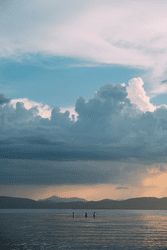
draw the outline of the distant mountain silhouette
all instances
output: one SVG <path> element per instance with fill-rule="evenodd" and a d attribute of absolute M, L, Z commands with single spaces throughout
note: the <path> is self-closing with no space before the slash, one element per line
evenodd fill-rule
<path fill-rule="evenodd" d="M 37 202 L 31 199 L 23 198 L 14 197 L 0 196 L 0 208 L 14 208 L 18 209 L 25 208 L 29 209 L 31 208 L 35 208 L 37 204 Z"/>
<path fill-rule="evenodd" d="M 52 197 L 44 199 L 41 199 L 37 201 L 40 202 L 57 202 L 55 203 L 62 202 L 78 202 L 76 201 L 86 202 L 87 200 L 80 198 L 75 197 L 69 198 L 63 198 L 56 196 L 52 196 Z"/>
<path fill-rule="evenodd" d="M 39 201 L 35 201 L 31 199 L 21 198 L 12 197 L 0 196 L 0 209 L 24 209 L 22 208 L 31 209 L 112 209 L 119 210 L 117 209 L 126 210 L 167 210 L 167 197 L 161 198 L 149 197 L 133 198 L 125 200 L 111 200 L 107 199 L 99 201 L 86 201 L 83 199 L 85 201 L 81 201 L 59 202 L 54 202 L 49 200 Z"/>

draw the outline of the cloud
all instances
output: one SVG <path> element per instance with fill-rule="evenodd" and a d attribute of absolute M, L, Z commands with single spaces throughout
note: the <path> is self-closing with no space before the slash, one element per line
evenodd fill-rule
<path fill-rule="evenodd" d="M 10 103 L 11 99 L 7 97 L 3 94 L 0 94 L 0 105 L 1 105 L 5 104 Z"/>
<path fill-rule="evenodd" d="M 61 185 L 65 183 L 66 185 L 77 184 L 99 184 L 103 183 L 108 182 L 112 179 L 112 174 L 107 171 L 101 170 L 103 169 L 97 171 L 90 162 L 87 163 L 83 162 L 69 162 L 71 161 L 65 162 L 58 162 L 53 161 L 29 160 L 5 159 L 1 159 L 0 162 L 2 167 L 1 170 L 1 176 L 0 181 L 1 185 L 27 185 L 31 184 L 38 185 Z"/>
<path fill-rule="evenodd" d="M 16 107 L 16 103 L 19 102 L 23 103 L 25 108 L 27 109 L 27 110 L 32 108 L 33 107 L 37 107 L 38 109 L 38 113 L 41 117 L 46 118 L 50 118 L 51 114 L 51 110 L 52 110 L 50 106 L 49 108 L 49 106 L 45 104 L 45 105 L 41 103 L 38 103 L 34 101 L 30 100 L 26 98 L 18 98 L 20 99 L 15 99 L 11 100 L 11 105 L 12 103 L 14 107 Z"/>
<path fill-rule="evenodd" d="M 102 64 L 114 64 L 140 68 L 146 70 L 152 77 L 152 84 L 150 84 L 150 90 L 154 95 L 158 93 L 160 85 L 161 78 L 166 76 L 167 48 L 166 50 L 167 32 L 167 21 L 166 14 L 167 8 L 165 4 L 158 3 L 154 1 L 137 1 L 128 1 L 124 2 L 120 0 L 116 2 L 110 1 L 83 1 L 73 1 L 72 5 L 66 0 L 62 2 L 53 0 L 40 2 L 40 6 L 38 0 L 33 1 L 31 0 L 25 3 L 19 1 L 10 3 L 9 1 L 4 2 L 0 7 L 3 21 L 0 25 L 1 35 L 0 42 L 1 40 L 0 57 L 19 57 L 19 60 L 26 58 L 32 59 L 33 55 L 41 54 L 46 57 L 49 56 L 63 56 L 77 58 L 101 65 Z M 162 88 L 160 93 L 166 92 L 167 88 Z"/>
<path fill-rule="evenodd" d="M 0 119 L 1 133 L 0 148 L 2 157 L 9 157 L 13 155 L 15 159 L 25 159 L 57 161 L 87 161 L 91 160 L 96 161 L 126 162 L 131 161 L 132 158 L 143 164 L 147 163 L 149 164 L 166 161 L 166 155 L 167 147 L 166 143 L 167 137 L 167 107 L 162 105 L 153 111 L 142 110 L 145 102 L 147 104 L 147 108 L 152 107 L 143 89 L 143 83 L 140 78 L 130 80 L 130 91 L 125 85 L 119 84 L 115 85 L 111 84 L 106 84 L 93 94 L 95 96 L 86 103 L 83 97 L 78 98 L 75 105 L 75 111 L 77 114 L 77 119 L 71 119 L 69 110 L 61 112 L 61 109 L 57 107 L 52 108 L 50 112 L 50 117 L 38 113 L 49 109 L 44 105 L 24 99 L 24 103 L 13 99 L 10 103 L 0 106 Z M 136 89 L 140 88 L 140 92 L 132 92 L 132 86 Z M 133 98 L 137 99 L 138 105 L 132 103 Z M 130 100 L 128 97 L 131 90 Z M 139 99 L 136 98 L 138 93 Z"/>
<path fill-rule="evenodd" d="M 76 102 L 75 106 L 76 120 L 70 118 L 70 112 L 65 109 L 63 113 L 59 107 L 51 108 L 50 117 L 43 116 L 39 114 L 39 110 L 43 108 L 49 111 L 49 108 L 27 99 L 20 100 L 13 100 L 0 106 L 0 141 L 1 185 L 28 185 L 32 184 L 37 185 L 58 185 L 99 184 L 109 183 L 116 189 L 126 189 L 131 186 L 134 178 L 136 185 L 142 186 L 142 182 L 138 177 L 141 173 L 150 174 L 166 172 L 166 168 L 161 163 L 167 162 L 166 154 L 167 150 L 167 109 L 166 105 L 162 105 L 151 111 L 144 111 L 140 101 L 147 100 L 147 108 L 150 105 L 146 95 L 140 97 L 138 105 L 132 103 L 128 96 L 127 87 L 123 84 L 106 84 L 94 93 L 94 97 L 86 102 L 84 97 L 79 97 Z M 143 82 L 139 78 L 140 88 L 142 94 Z M 138 90 L 138 84 L 134 87 Z M 138 82 L 132 78 L 132 81 Z"/>
<path fill-rule="evenodd" d="M 27 98 L 20 98 L 18 99 L 13 99 L 11 100 L 11 104 L 12 104 L 14 108 L 16 108 L 16 104 L 17 102 L 21 102 L 23 103 L 25 108 L 28 109 L 32 108 L 33 107 L 37 107 L 38 109 L 38 113 L 42 118 L 46 118 L 50 119 L 51 115 L 51 112 L 53 108 L 46 104 L 36 102 Z M 69 115 L 72 120 L 76 120 L 77 114 L 75 111 L 75 107 L 69 106 L 61 108 L 60 107 L 60 112 L 63 113 L 67 110 L 70 112 L 70 115 Z"/>
<path fill-rule="evenodd" d="M 153 111 L 157 108 L 152 104 L 150 103 L 150 99 L 146 94 L 143 87 L 144 83 L 140 77 L 138 78 L 134 78 L 130 80 L 128 84 L 129 86 L 127 87 L 128 97 L 131 101 L 132 103 L 136 104 L 139 109 L 145 112 L 146 111 Z"/>

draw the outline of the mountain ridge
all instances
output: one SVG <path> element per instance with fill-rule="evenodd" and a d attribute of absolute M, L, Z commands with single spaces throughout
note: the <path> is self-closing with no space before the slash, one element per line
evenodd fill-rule
<path fill-rule="evenodd" d="M 82 198 L 73 197 L 69 198 L 62 198 L 57 196 L 53 196 L 45 199 L 40 199 L 36 201 L 39 202 L 46 202 L 48 201 L 51 202 L 49 201 L 54 202 L 73 202 L 78 201 L 87 202 L 87 200 Z"/>
<path fill-rule="evenodd" d="M 167 197 L 160 198 L 152 197 L 144 197 L 132 198 L 124 200 L 114 200 L 106 199 L 98 201 L 90 201 L 82 202 L 84 201 L 66 202 L 50 202 L 46 201 L 44 202 L 32 200 L 33 199 L 15 197 L 1 196 L 0 197 L 0 209 L 100 209 L 131 210 L 167 210 Z"/>

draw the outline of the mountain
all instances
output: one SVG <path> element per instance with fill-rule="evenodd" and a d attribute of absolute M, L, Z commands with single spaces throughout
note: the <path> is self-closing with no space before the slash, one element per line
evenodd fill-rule
<path fill-rule="evenodd" d="M 31 199 L 23 198 L 14 197 L 0 196 L 0 208 L 9 209 L 7 208 L 20 209 L 25 208 L 30 209 L 36 207 L 37 203 L 37 202 Z"/>
<path fill-rule="evenodd" d="M 100 209 L 131 210 L 167 210 L 167 197 L 161 198 L 149 197 L 133 198 L 125 200 L 111 200 L 107 199 L 99 201 L 73 201 L 67 202 L 63 201 L 63 202 L 48 201 L 47 199 L 44 201 L 35 201 L 31 199 L 12 197 L 0 196 L 0 209 L 24 209 L 22 208 L 31 209 Z"/>
<path fill-rule="evenodd" d="M 37 201 L 40 202 L 57 202 L 55 203 L 62 202 L 77 202 L 78 201 L 83 202 L 87 202 L 87 200 L 80 198 L 75 197 L 71 198 L 63 198 L 56 196 L 52 196 L 52 197 L 45 199 L 41 199 Z"/>

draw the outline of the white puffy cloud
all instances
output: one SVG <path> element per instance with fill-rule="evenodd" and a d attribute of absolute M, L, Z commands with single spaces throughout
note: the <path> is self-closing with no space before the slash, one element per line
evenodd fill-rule
<path fill-rule="evenodd" d="M 41 117 L 46 118 L 50 118 L 51 116 L 51 107 L 50 107 L 47 105 L 45 104 L 44 106 L 42 103 L 38 103 L 34 101 L 30 100 L 27 98 L 18 98 L 20 99 L 15 99 L 11 100 L 11 104 L 16 108 L 16 103 L 19 102 L 24 103 L 24 106 L 27 110 L 32 108 L 33 107 L 37 107 L 38 109 L 38 113 Z"/>
<path fill-rule="evenodd" d="M 12 104 L 14 108 L 16 108 L 16 104 L 17 102 L 21 102 L 23 103 L 25 108 L 28 109 L 35 107 L 37 107 L 39 116 L 43 117 L 41 118 L 46 118 L 50 119 L 51 117 L 51 112 L 53 108 L 46 104 L 39 103 L 32 100 L 30 100 L 27 98 L 20 98 L 18 99 L 12 99 L 10 103 Z M 77 114 L 75 111 L 75 107 L 69 106 L 61 108 L 60 107 L 60 112 L 62 113 L 66 112 L 67 109 L 70 113 L 69 117 L 72 119 L 76 120 Z"/>
<path fill-rule="evenodd" d="M 132 103 L 136 104 L 139 109 L 145 112 L 148 111 L 153 111 L 157 108 L 152 104 L 150 102 L 150 98 L 147 96 L 145 91 L 143 87 L 144 83 L 142 79 L 140 77 L 138 78 L 134 78 L 129 81 L 129 86 L 127 87 L 128 97 L 131 101 Z"/>

